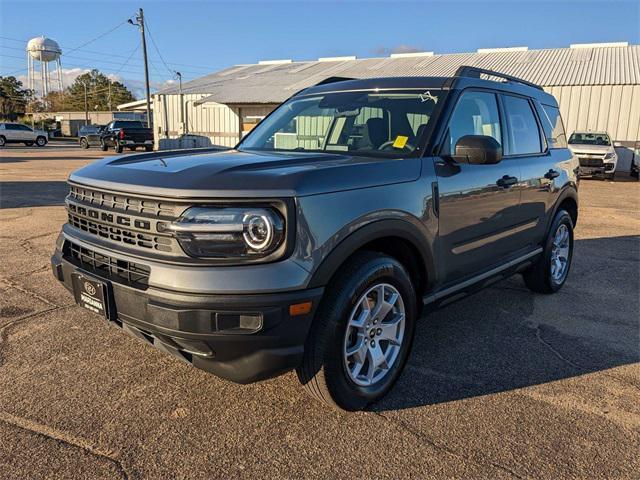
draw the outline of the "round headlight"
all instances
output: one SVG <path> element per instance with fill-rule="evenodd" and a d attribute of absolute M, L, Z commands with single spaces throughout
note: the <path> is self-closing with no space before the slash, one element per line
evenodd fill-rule
<path fill-rule="evenodd" d="M 273 225 L 269 217 L 262 215 L 250 214 L 245 217 L 243 222 L 245 227 L 243 235 L 244 239 L 248 246 L 254 250 L 259 251 L 269 246 L 273 238 Z"/>

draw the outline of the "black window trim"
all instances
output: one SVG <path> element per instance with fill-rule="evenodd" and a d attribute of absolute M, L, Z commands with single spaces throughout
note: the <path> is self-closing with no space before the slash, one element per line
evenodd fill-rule
<path fill-rule="evenodd" d="M 507 123 L 506 127 L 508 128 L 507 132 L 509 133 L 507 143 L 509 147 L 508 152 L 510 154 L 504 154 L 504 147 L 503 150 L 503 159 L 512 159 L 551 156 L 551 155 L 545 132 L 537 111 L 531 97 L 509 92 L 501 92 L 498 93 L 500 104 L 503 105 L 505 118 L 505 124 L 506 122 L 506 108 L 503 104 L 503 96 L 510 96 L 526 100 L 528 103 L 531 109 L 538 128 L 538 134 L 542 151 L 541 152 L 522 154 L 514 154 L 510 153 L 512 147 L 510 142 L 511 136 L 510 126 Z"/>

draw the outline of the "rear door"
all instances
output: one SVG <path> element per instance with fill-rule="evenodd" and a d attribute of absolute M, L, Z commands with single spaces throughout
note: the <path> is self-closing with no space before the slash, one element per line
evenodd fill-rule
<path fill-rule="evenodd" d="M 444 283 L 454 282 L 504 262 L 519 246 L 512 241 L 512 231 L 517 221 L 516 211 L 520 201 L 520 194 L 517 184 L 520 177 L 520 163 L 515 159 L 505 159 L 496 164 L 472 164 L 455 161 L 449 157 L 455 152 L 456 142 L 464 135 L 486 135 L 494 138 L 504 146 L 504 127 L 501 117 L 497 97 L 494 92 L 481 90 L 465 90 L 459 98 L 448 121 L 440 156 L 435 162 L 439 194 L 439 255 L 442 260 L 440 275 Z"/>
<path fill-rule="evenodd" d="M 538 115 L 534 101 L 529 98 L 505 93 L 500 95 L 505 118 L 507 137 L 505 148 L 506 158 L 519 164 L 521 175 L 519 186 L 521 193 L 521 207 L 516 211 L 518 228 L 514 238 L 524 248 L 530 249 L 541 242 L 546 232 L 546 215 L 553 205 L 553 201 L 556 196 L 556 178 L 561 175 L 553 155 L 548 147 L 548 143 L 542 127 L 542 120 Z"/>

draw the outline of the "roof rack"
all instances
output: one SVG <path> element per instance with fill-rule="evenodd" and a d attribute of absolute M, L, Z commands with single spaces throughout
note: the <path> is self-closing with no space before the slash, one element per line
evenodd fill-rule
<path fill-rule="evenodd" d="M 355 78 L 345 77 L 333 76 L 325 79 L 313 85 L 314 86 L 319 86 L 332 83 L 344 81 L 355 80 Z"/>
<path fill-rule="evenodd" d="M 480 78 L 481 74 L 502 78 L 510 82 L 523 84 L 540 90 L 545 90 L 540 86 L 519 78 L 509 75 L 490 70 L 469 66 L 460 66 L 456 71 L 454 75 L 456 77 Z"/>

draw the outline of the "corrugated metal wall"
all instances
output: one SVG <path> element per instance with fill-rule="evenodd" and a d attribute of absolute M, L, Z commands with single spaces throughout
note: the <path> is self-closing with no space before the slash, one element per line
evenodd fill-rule
<path fill-rule="evenodd" d="M 633 142 L 640 141 L 640 85 L 607 85 L 603 86 L 577 86 L 545 87 L 546 91 L 552 94 L 558 101 L 565 126 L 568 134 L 578 130 L 594 130 L 607 131 L 614 140 L 620 142 Z"/>

